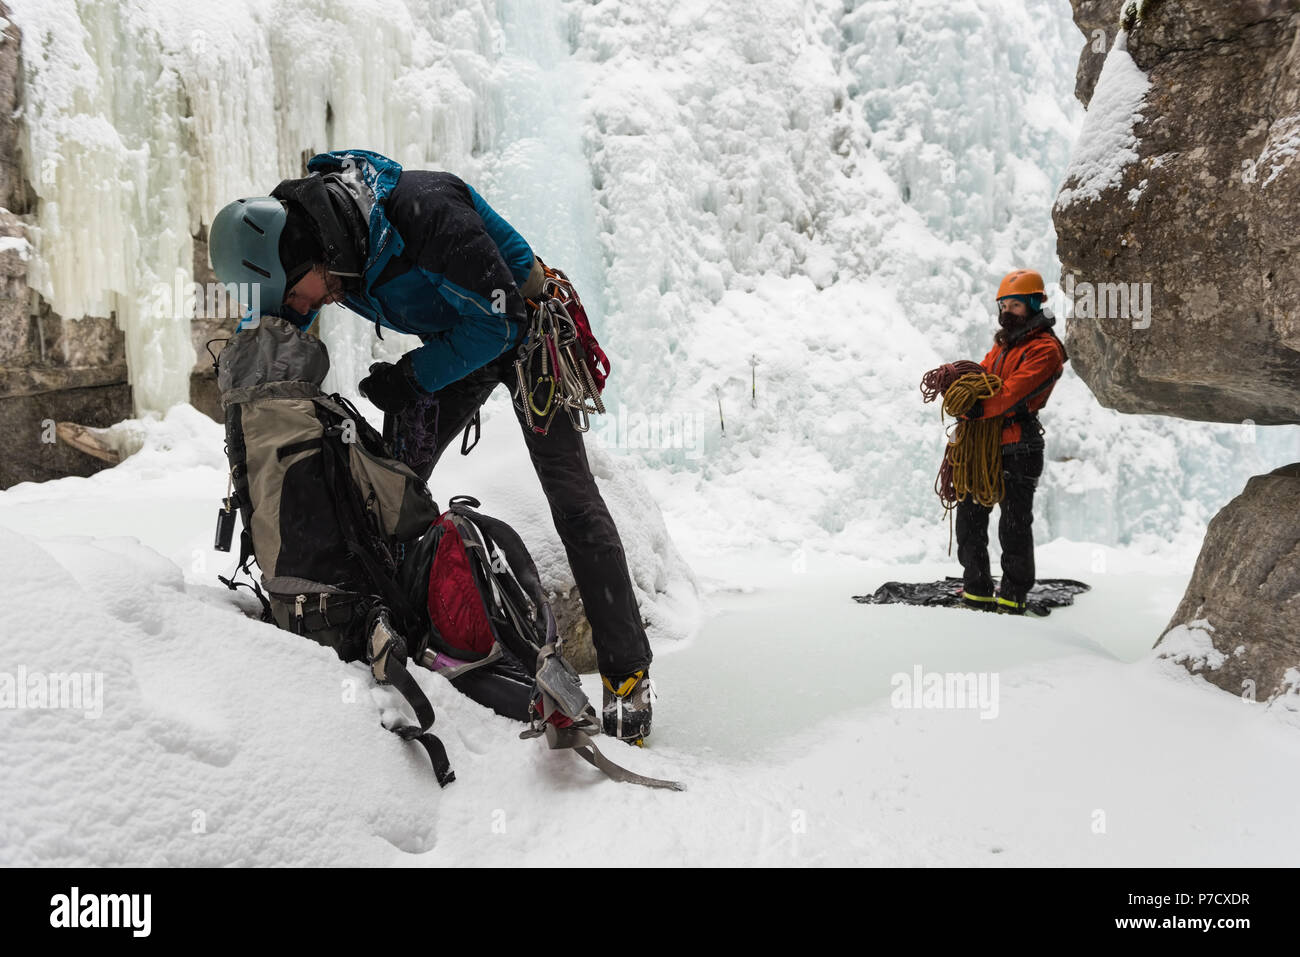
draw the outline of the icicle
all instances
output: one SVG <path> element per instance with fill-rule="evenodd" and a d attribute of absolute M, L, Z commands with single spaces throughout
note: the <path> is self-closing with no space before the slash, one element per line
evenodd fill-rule
<path fill-rule="evenodd" d="M 125 335 L 129 373 L 138 411 L 159 411 L 188 400 L 190 375 L 196 361 L 186 296 L 172 293 L 193 281 L 193 237 L 234 197 L 267 194 L 281 178 L 301 175 L 301 154 L 352 145 L 379 150 L 412 167 L 442 166 L 472 179 L 480 171 L 476 151 L 494 147 L 497 133 L 493 62 L 502 44 L 491 0 L 472 0 L 411 7 L 397 3 L 362 4 L 326 0 L 306 10 L 237 0 L 211 9 L 178 0 L 146 0 L 109 4 L 81 0 L 13 0 L 11 13 L 23 33 L 25 162 L 27 178 L 39 199 L 29 282 L 61 317 L 114 316 Z M 340 375 L 351 388 L 371 358 L 362 344 L 350 339 L 336 355 Z"/>

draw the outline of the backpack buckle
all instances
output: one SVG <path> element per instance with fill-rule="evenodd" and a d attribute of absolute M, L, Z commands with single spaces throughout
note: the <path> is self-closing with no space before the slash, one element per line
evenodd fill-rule
<path fill-rule="evenodd" d="M 388 673 L 390 663 L 395 663 L 397 668 L 403 668 L 408 656 L 405 640 L 392 628 L 386 609 L 378 605 L 370 614 L 367 623 L 366 660 L 371 666 L 373 677 L 381 684 L 388 684 L 391 680 Z"/>

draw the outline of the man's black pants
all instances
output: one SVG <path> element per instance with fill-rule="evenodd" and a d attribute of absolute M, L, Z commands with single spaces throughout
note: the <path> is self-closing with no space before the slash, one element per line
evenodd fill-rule
<path fill-rule="evenodd" d="M 649 666 L 652 656 L 635 596 L 620 537 L 588 465 L 582 434 L 574 429 L 564 409 L 557 412 L 546 435 L 533 432 L 526 424 L 522 410 L 514 406 L 525 441 L 571 567 L 589 621 L 601 674 L 620 677 Z M 399 415 L 397 426 L 400 456 L 426 482 L 447 446 L 461 434 L 494 389 L 502 383 L 512 390 L 517 383 L 514 367 L 515 352 L 512 348 L 491 363 L 440 390 L 413 412 L 422 420 L 413 422 L 408 414 Z"/>
<path fill-rule="evenodd" d="M 999 541 L 1002 549 L 1000 595 L 1010 601 L 1023 602 L 1035 580 L 1032 505 L 1037 482 L 1043 471 L 1044 454 L 1042 449 L 1009 452 L 1004 450 L 1002 459 L 1005 496 L 1000 504 Z M 964 571 L 964 589 L 971 594 L 991 597 L 993 590 L 988 551 L 988 524 L 991 508 L 979 505 L 969 498 L 958 503 L 955 527 L 959 559 Z"/>

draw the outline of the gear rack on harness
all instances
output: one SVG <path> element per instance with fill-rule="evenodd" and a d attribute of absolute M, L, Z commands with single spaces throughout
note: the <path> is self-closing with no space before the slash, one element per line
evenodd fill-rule
<path fill-rule="evenodd" d="M 591 414 L 603 414 L 606 410 L 600 393 L 610 367 L 608 360 L 593 337 L 578 295 L 564 272 L 543 265 L 546 277 L 538 300 L 527 300 L 531 315 L 529 332 L 514 364 L 517 380 L 514 400 L 523 413 L 527 425 L 533 432 L 546 435 L 558 410 L 564 409 L 576 432 L 589 431 Z"/>

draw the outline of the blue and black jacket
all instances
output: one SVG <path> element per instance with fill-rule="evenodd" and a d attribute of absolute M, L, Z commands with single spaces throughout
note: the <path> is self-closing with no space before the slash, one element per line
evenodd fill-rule
<path fill-rule="evenodd" d="M 407 354 L 413 376 L 422 388 L 432 393 L 482 367 L 521 340 L 526 329 L 525 303 L 519 292 L 535 263 L 535 254 L 519 233 L 468 185 L 450 172 L 404 171 L 397 162 L 370 151 L 350 150 L 319 154 L 308 162 L 309 173 L 348 173 L 354 193 L 360 188 L 359 210 L 367 217 L 363 271 L 341 304 L 381 326 L 420 337 L 424 345 Z"/>

